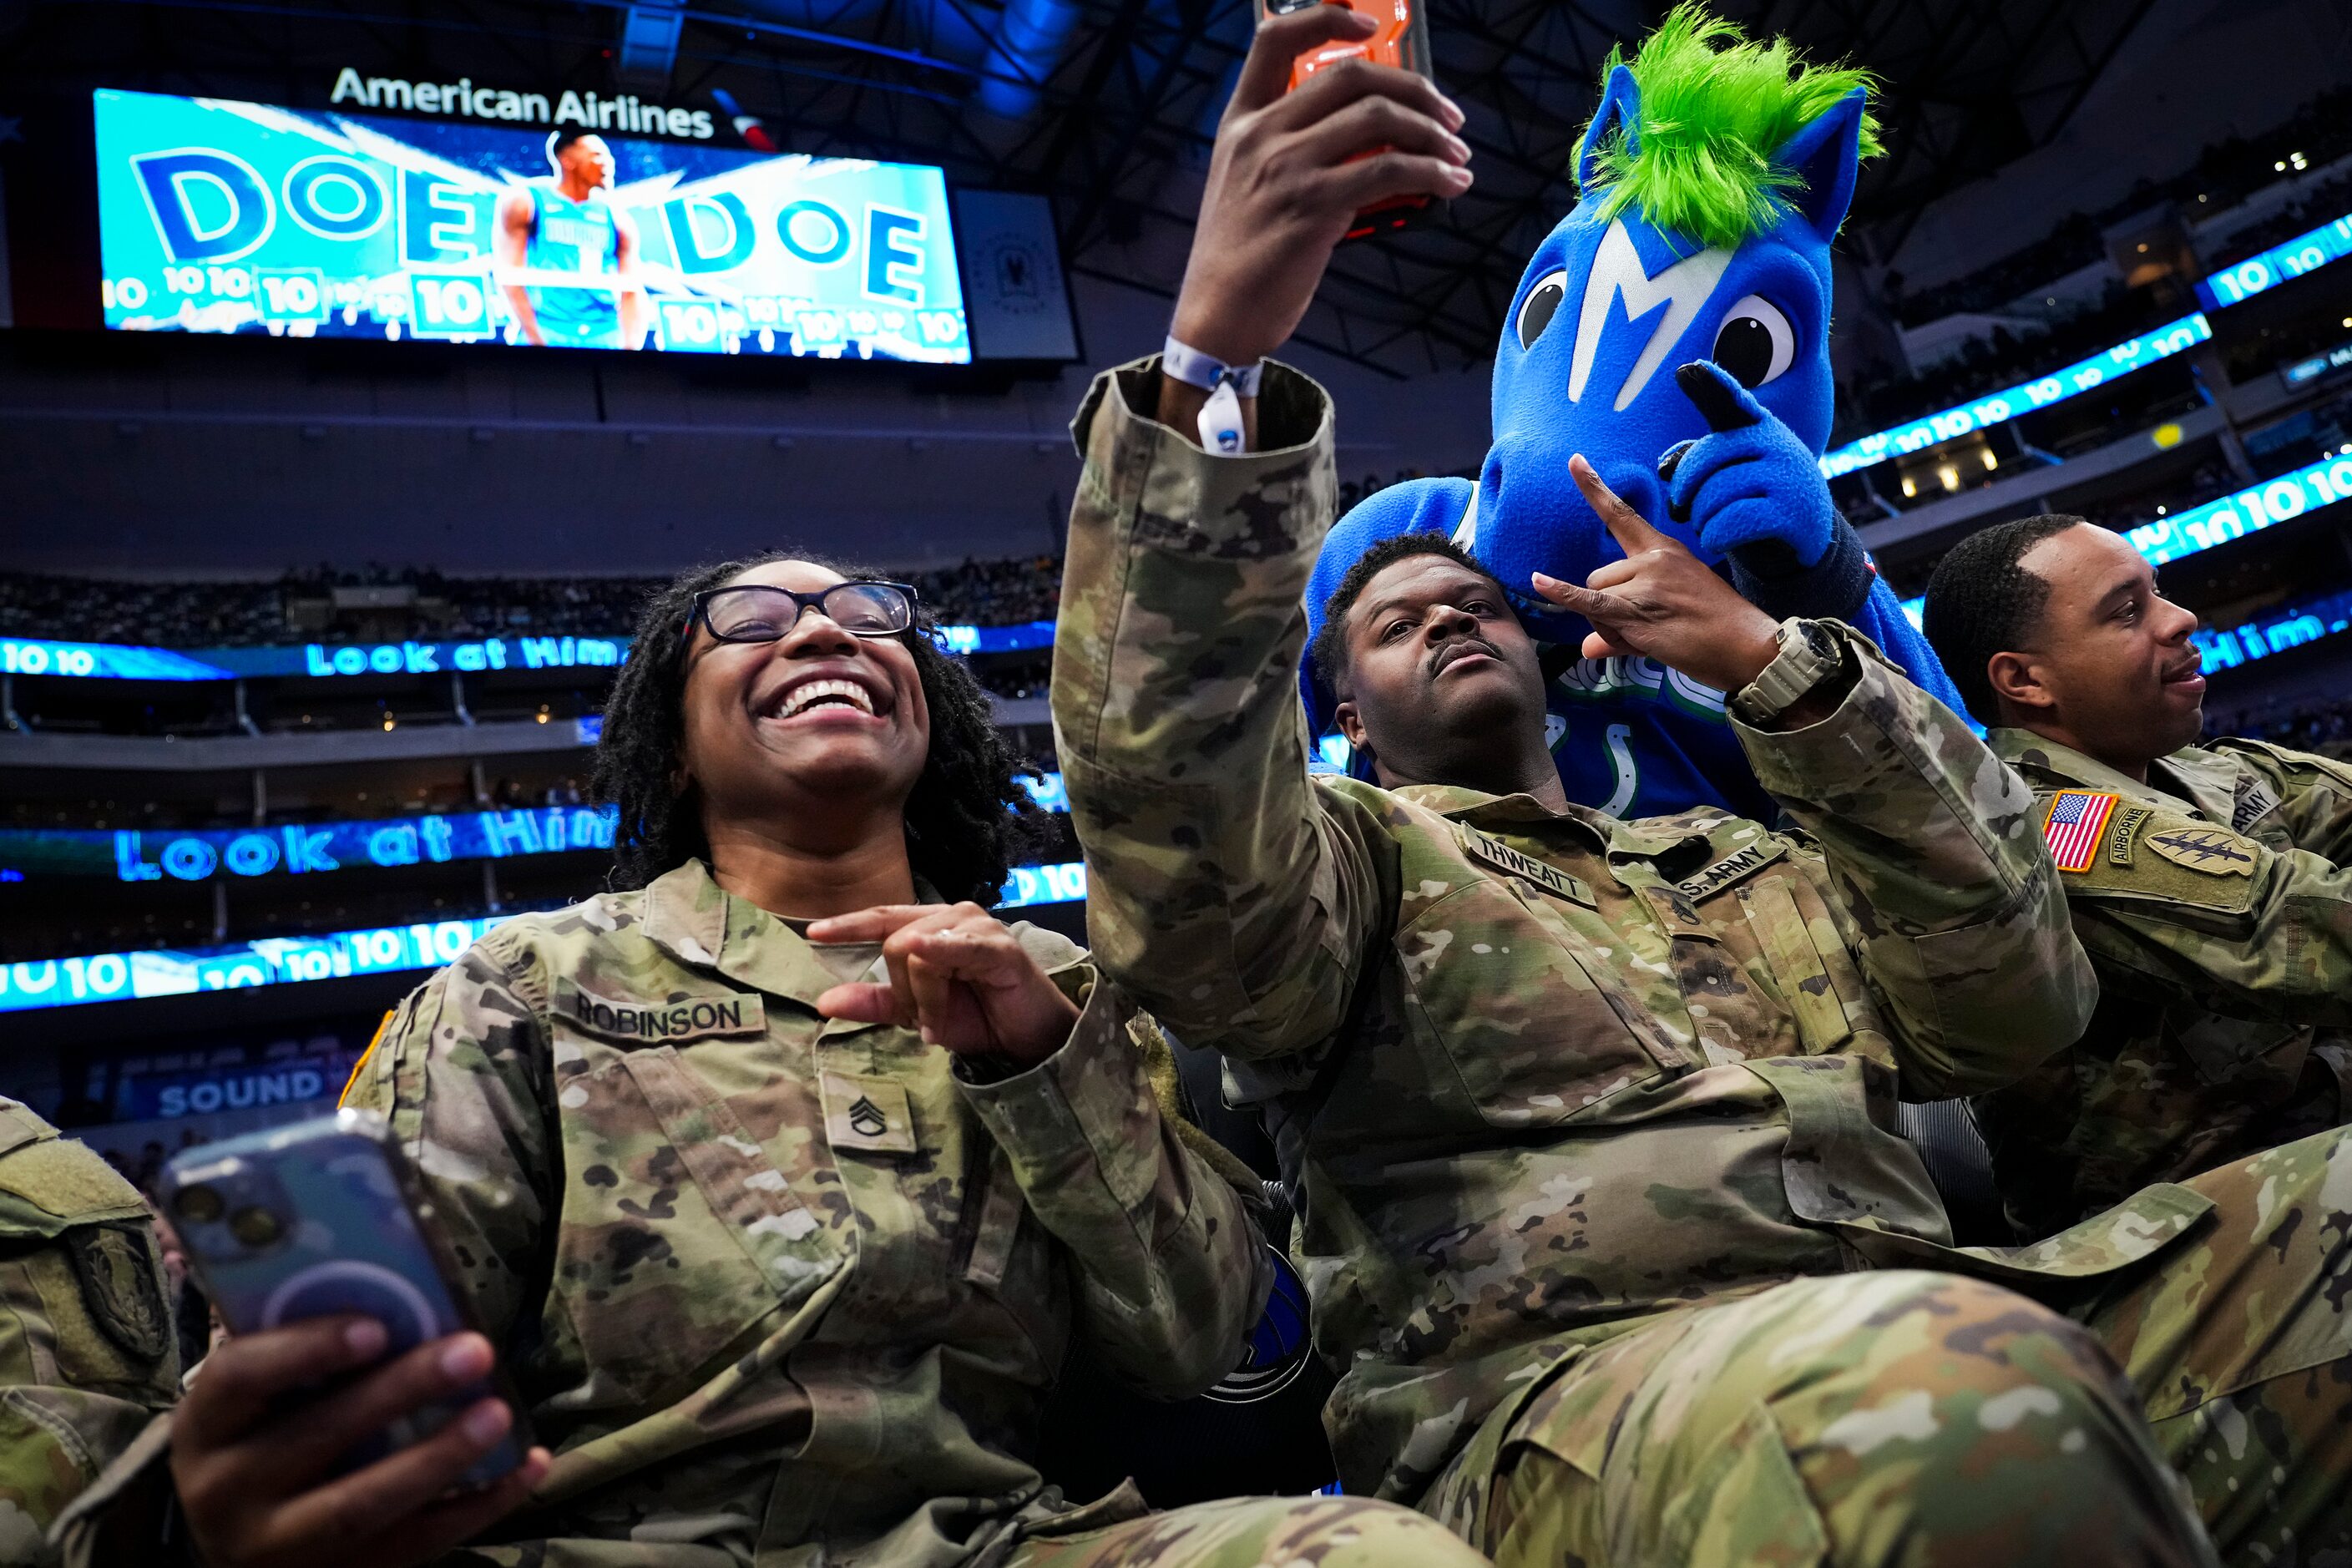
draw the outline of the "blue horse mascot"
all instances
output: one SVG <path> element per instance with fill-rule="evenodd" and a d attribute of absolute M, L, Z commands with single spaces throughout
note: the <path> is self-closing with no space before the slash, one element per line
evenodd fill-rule
<path fill-rule="evenodd" d="M 1958 711 L 1958 693 L 1833 504 L 1818 461 L 1832 426 L 1830 245 L 1850 205 L 1860 163 L 1879 151 L 1864 70 L 1805 65 L 1783 39 L 1760 45 L 1687 3 L 1674 9 L 1629 63 L 1612 50 L 1602 97 L 1577 157 L 1581 199 L 1533 253 L 1507 316 L 1492 378 L 1493 443 L 1478 479 L 1416 479 L 1379 491 L 1339 520 L 1324 545 L 1307 595 L 1313 628 L 1346 571 L 1379 540 L 1414 531 L 1446 532 L 1498 576 L 1524 624 L 1549 647 L 1550 744 L 1570 799 L 1632 817 L 1718 805 L 1769 821 L 1773 812 L 1725 719 L 1725 696 L 1641 658 L 1577 658 L 1587 623 L 1534 595 L 1532 572 L 1575 583 L 1622 553 L 1570 479 L 1569 458 L 1580 451 L 1612 489 L 1774 616 L 1838 616 L 1870 637 L 1918 684 Z M 1328 731 L 1335 700 L 1308 672 L 1303 679 L 1318 732 Z"/>

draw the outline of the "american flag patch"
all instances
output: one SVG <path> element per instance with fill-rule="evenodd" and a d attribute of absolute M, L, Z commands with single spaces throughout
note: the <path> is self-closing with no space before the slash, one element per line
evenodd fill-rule
<path fill-rule="evenodd" d="M 2055 863 L 2061 871 L 2082 872 L 2093 865 L 2102 834 L 2119 798 L 2116 794 L 2068 790 L 2055 795 L 2045 817 L 2044 837 Z"/>

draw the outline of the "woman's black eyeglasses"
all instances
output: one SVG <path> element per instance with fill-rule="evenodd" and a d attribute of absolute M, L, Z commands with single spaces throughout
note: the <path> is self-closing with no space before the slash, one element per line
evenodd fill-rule
<path fill-rule="evenodd" d="M 880 638 L 905 633 L 915 625 L 916 591 L 908 584 L 877 580 L 842 582 L 813 594 L 767 584 L 734 584 L 696 593 L 683 626 L 683 638 L 689 641 L 698 621 L 722 643 L 762 643 L 776 641 L 788 634 L 806 610 L 814 607 L 845 631 L 861 637 Z"/>

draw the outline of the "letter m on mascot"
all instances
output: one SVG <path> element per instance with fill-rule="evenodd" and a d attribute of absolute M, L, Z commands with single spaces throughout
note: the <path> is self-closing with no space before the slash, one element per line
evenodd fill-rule
<path fill-rule="evenodd" d="M 1342 518 L 1325 542 L 1307 596 L 1312 626 L 1349 568 L 1377 541 L 1416 531 L 1444 533 L 1498 577 L 1523 621 L 1547 646 L 1552 750 L 1571 800 L 1632 817 L 1722 805 L 1769 820 L 1772 812 L 1727 722 L 1724 696 L 1640 658 L 1579 658 L 1587 624 L 1533 595 L 1533 572 L 1576 583 L 1622 553 L 1569 479 L 1569 458 L 1581 452 L 1613 489 L 1774 616 L 1836 616 L 1861 629 L 1918 684 L 1958 710 L 1958 694 L 1832 502 L 1819 461 L 1832 424 L 1831 245 L 1853 196 L 1860 163 L 1879 151 L 1864 70 L 1806 65 L 1783 39 L 1761 45 L 1688 4 L 1674 10 L 1628 63 L 1615 51 L 1577 163 L 1581 197 L 1528 261 L 1500 336 L 1492 384 L 1493 443 L 1478 479 L 1419 479 L 1380 491 Z M 1303 682 L 1320 731 L 1335 698 L 1307 672 Z"/>

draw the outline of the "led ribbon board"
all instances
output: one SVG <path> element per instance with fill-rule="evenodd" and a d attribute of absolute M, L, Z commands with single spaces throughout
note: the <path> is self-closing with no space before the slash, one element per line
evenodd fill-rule
<path fill-rule="evenodd" d="M 513 296 L 523 294 L 548 344 L 968 363 L 971 357 L 943 174 L 938 167 L 792 155 L 610 136 L 607 183 L 576 202 L 559 192 L 546 130 L 286 109 L 243 102 L 101 89 L 94 94 L 104 316 L 110 329 L 527 343 Z M 530 237 L 520 262 L 500 254 L 501 198 L 530 193 Z"/>
<path fill-rule="evenodd" d="M 2201 670 L 2209 675 L 2340 633 L 2352 626 L 2352 589 L 2347 589 L 2257 617 L 2229 630 L 2200 629 L 2190 636 L 2202 655 Z"/>
<path fill-rule="evenodd" d="M 0 829 L 0 866 L 28 876 L 106 875 L 122 882 L 236 880 L 312 874 L 364 867 L 383 868 L 611 848 L 617 809 L 609 805 L 488 811 L 279 826 L 173 831 Z"/>
<path fill-rule="evenodd" d="M 2340 456 L 2322 460 L 2202 505 L 2132 528 L 2124 536 L 2151 565 L 2158 566 L 2223 544 L 2352 498 L 2352 456 Z M 1920 625 L 1923 596 L 1902 601 L 1902 608 L 1916 626 Z"/>
<path fill-rule="evenodd" d="M 1825 453 L 1819 460 L 1822 473 L 1830 478 L 1868 468 L 1895 456 L 1917 451 L 2063 402 L 2209 340 L 2212 331 L 2205 315 L 2199 311 L 2053 373 L 1965 405 L 1866 437 Z"/>
<path fill-rule="evenodd" d="M 493 917 L 344 931 L 320 937 L 266 939 L 243 943 L 184 950 L 150 950 L 0 965 L 0 1013 L 235 989 L 435 967 L 454 961 L 472 942 L 501 921 Z"/>
<path fill-rule="evenodd" d="M 510 917 L 493 917 L 345 931 L 320 937 L 265 939 L 215 947 L 129 952 L 0 965 L 0 1013 L 221 991 L 437 967 L 454 961 L 476 940 Z M 1087 884 L 1083 862 L 1016 868 L 997 908 L 1014 908 L 1083 900 Z"/>
<path fill-rule="evenodd" d="M 172 681 L 215 680 L 235 678 L 230 670 L 191 656 L 159 647 L 73 642 L 0 637 L 0 674 Z"/>
<path fill-rule="evenodd" d="M 2200 506 L 2135 527 L 2126 535 L 2134 547 L 2153 564 L 2159 566 L 2334 504 L 2352 496 L 2352 457 L 2340 456 L 2320 461 Z"/>
<path fill-rule="evenodd" d="M 152 647 L 53 641 L 0 637 L 0 673 L 101 679 L 192 681 L 276 677 L 337 679 L 380 675 L 617 668 L 633 642 L 627 637 L 525 636 L 461 641 L 334 644 L 174 650 Z M 1040 620 L 1004 626 L 946 626 L 936 628 L 935 639 L 944 651 L 961 656 L 1051 647 L 1055 622 Z"/>
<path fill-rule="evenodd" d="M 2196 287 L 2199 299 L 2209 310 L 2224 308 L 2245 300 L 2284 282 L 2290 281 L 2352 254 L 2352 215 L 2346 215 L 2208 277 Z"/>
<path fill-rule="evenodd" d="M 1826 453 L 1820 460 L 1823 474 L 1832 478 L 2049 406 L 2210 338 L 2210 322 L 2200 311 L 2124 342 L 2058 372 L 1980 400 L 1866 437 Z M 2224 309 L 2352 254 L 2352 215 L 2347 215 L 2207 278 L 2195 288 L 2207 310 Z"/>
<path fill-rule="evenodd" d="M 53 876 L 110 877 L 125 883 L 262 879 L 321 873 L 362 867 L 386 868 L 611 848 L 618 808 L 607 805 L 500 810 L 261 827 L 168 831 L 0 828 L 0 868 L 16 879 Z M 1062 774 L 1023 780 L 1034 802 L 1048 812 L 1066 813 L 1069 807 Z"/>

